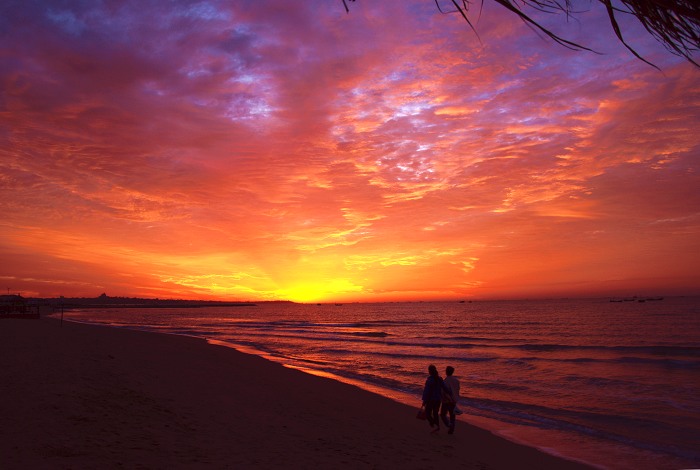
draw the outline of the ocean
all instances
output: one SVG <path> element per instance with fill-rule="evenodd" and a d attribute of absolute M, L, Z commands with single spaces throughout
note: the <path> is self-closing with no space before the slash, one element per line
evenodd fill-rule
<path fill-rule="evenodd" d="M 261 303 L 254 306 L 169 309 L 151 308 L 118 308 L 65 311 L 66 320 L 200 337 L 312 373 L 343 381 L 418 407 L 429 364 L 435 364 L 444 376 L 445 366 L 452 365 L 461 383 L 460 418 L 514 441 L 603 468 L 618 469 L 675 469 L 700 467 L 700 297 L 677 297 L 661 299 L 629 299 L 614 302 L 608 299 L 327 304 Z"/>

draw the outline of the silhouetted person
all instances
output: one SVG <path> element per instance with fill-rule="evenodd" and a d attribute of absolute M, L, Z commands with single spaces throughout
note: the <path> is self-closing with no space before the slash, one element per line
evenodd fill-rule
<path fill-rule="evenodd" d="M 439 415 L 439 411 L 442 400 L 443 389 L 446 388 L 443 383 L 442 379 L 439 375 L 436 366 L 431 364 L 428 368 L 429 375 L 425 383 L 422 398 L 424 408 L 425 406 L 428 424 L 434 429 L 430 432 L 438 432 L 440 428 Z"/>
<path fill-rule="evenodd" d="M 443 393 L 442 398 L 442 406 L 440 415 L 444 423 L 449 429 L 448 433 L 453 435 L 456 421 L 455 416 L 455 409 L 459 398 L 460 388 L 460 384 L 457 378 L 453 376 L 454 370 L 453 366 L 446 366 L 446 377 L 443 382 L 445 387 L 449 389 L 449 393 Z M 447 416 L 448 412 L 450 417 L 448 422 Z"/>

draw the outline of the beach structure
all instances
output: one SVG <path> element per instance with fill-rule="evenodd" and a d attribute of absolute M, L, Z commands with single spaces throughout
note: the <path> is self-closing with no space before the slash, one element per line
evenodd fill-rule
<path fill-rule="evenodd" d="M 6 294 L 4 295 L 0 295 L 0 318 L 39 319 L 39 314 L 38 307 L 30 305 L 27 299 L 18 294 Z"/>

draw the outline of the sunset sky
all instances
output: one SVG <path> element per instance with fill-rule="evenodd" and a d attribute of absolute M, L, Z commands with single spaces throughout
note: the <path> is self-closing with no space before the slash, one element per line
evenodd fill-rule
<path fill-rule="evenodd" d="M 0 14 L 0 286 L 6 292 L 38 297 L 98 295 L 230 300 L 359 301 L 690 294 L 700 291 L 700 69 L 670 53 L 630 21 L 625 32 L 630 43 L 660 71 L 636 59 L 616 40 L 601 8 L 595 4 L 577 21 L 559 15 L 544 19 L 565 37 L 595 49 L 596 53 L 571 51 L 540 36 L 490 0 L 470 13 L 476 33 L 456 14 L 441 14 L 432 0 L 357 0 L 346 14 L 341 0 L 287 1 L 64 1 L 3 2 Z"/>

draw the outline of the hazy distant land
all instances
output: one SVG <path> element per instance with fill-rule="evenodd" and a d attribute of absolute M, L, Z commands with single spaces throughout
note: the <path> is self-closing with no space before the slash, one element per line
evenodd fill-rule
<path fill-rule="evenodd" d="M 75 297 L 45 298 L 38 298 L 26 299 L 41 305 L 47 305 L 57 308 L 71 309 L 82 308 L 188 308 L 211 307 L 215 306 L 222 307 L 255 306 L 258 302 L 236 302 L 226 301 L 204 300 L 169 299 L 126 297 L 111 297 L 104 294 L 95 298 Z"/>

